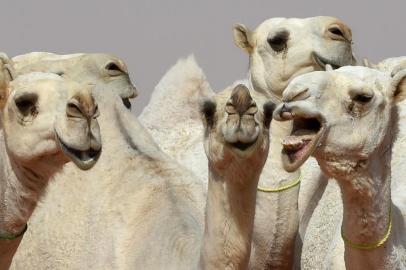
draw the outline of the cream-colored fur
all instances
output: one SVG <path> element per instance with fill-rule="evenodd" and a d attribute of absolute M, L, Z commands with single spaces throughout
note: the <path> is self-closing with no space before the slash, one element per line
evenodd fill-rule
<path fill-rule="evenodd" d="M 351 30 L 340 21 L 330 17 L 315 17 L 304 19 L 294 19 L 276 18 L 265 21 L 254 31 L 249 31 L 244 25 L 237 25 L 234 30 L 235 42 L 249 54 L 250 62 L 250 79 L 247 83 L 252 89 L 252 94 L 259 106 L 268 100 L 279 102 L 283 90 L 292 78 L 304 73 L 324 69 L 325 64 L 331 64 L 335 66 L 354 64 L 351 46 Z M 179 62 L 168 72 L 158 85 L 150 103 L 139 118 L 152 133 L 164 150 L 198 175 L 204 183 L 207 175 L 204 152 L 201 146 L 202 135 L 202 127 L 194 117 L 196 113 L 196 100 L 207 95 L 213 95 L 200 68 L 195 64 L 193 57 Z M 300 216 L 305 221 L 303 232 L 315 206 L 309 203 L 316 197 L 321 195 L 327 182 L 323 178 L 314 160 L 310 160 L 302 170 L 303 178 L 300 195 L 298 187 L 279 193 L 258 193 L 251 261 L 251 268 L 261 269 L 265 266 L 290 269 L 293 261 L 293 248 Z M 272 122 L 270 130 L 272 139 L 268 158 L 260 179 L 259 186 L 276 188 L 290 183 L 299 176 L 297 172 L 289 174 L 283 170 L 279 157 L 281 148 L 280 139 L 290 132 L 290 124 Z M 217 99 L 226 99 L 230 92 L 230 87 L 216 95 Z M 166 111 L 176 110 L 176 114 L 167 114 Z M 160 129 L 161 125 L 169 127 Z"/>
<path fill-rule="evenodd" d="M 319 119 L 321 126 L 315 149 L 313 153 L 325 174 L 336 179 L 341 190 L 344 207 L 342 226 L 343 234 L 352 242 L 366 244 L 377 242 L 385 236 L 390 220 L 390 208 L 392 208 L 392 222 L 393 226 L 390 237 L 383 246 L 368 250 L 362 250 L 346 244 L 344 248 L 333 243 L 329 250 L 331 254 L 322 268 L 345 269 L 404 269 L 406 265 L 406 240 L 405 231 L 406 211 L 393 200 L 391 194 L 391 170 L 392 148 L 398 132 L 398 120 L 397 104 L 406 97 L 406 70 L 401 71 L 392 77 L 387 73 L 363 67 L 346 67 L 333 71 L 307 74 L 294 79 L 283 94 L 284 102 L 284 111 L 292 114 L 294 119 L 312 118 Z M 281 115 L 282 104 L 276 111 L 274 115 Z"/>
<path fill-rule="evenodd" d="M 101 133 L 104 142 L 102 156 L 92 171 L 82 172 L 66 166 L 63 173 L 51 183 L 46 196 L 30 222 L 31 229 L 25 237 L 13 262 L 12 269 L 29 269 L 34 265 L 40 269 L 194 269 L 201 265 L 204 269 L 207 261 L 208 265 L 221 265 L 225 262 L 231 269 L 244 269 L 248 262 L 250 234 L 217 231 L 218 226 L 233 231 L 240 229 L 238 220 L 249 226 L 243 231 L 248 233 L 252 229 L 256 182 L 267 153 L 268 143 L 267 129 L 261 121 L 263 114 L 249 111 L 244 116 L 244 133 L 251 133 L 250 129 L 255 128 L 252 139 L 256 142 L 245 151 L 239 152 L 225 145 L 222 136 L 232 136 L 233 132 L 243 132 L 222 124 L 226 122 L 222 100 L 216 101 L 218 110 L 213 132 L 209 130 L 206 142 L 210 163 L 215 167 L 228 162 L 231 166 L 222 172 L 232 171 L 232 177 L 224 178 L 227 193 L 217 194 L 218 188 L 210 189 L 207 209 L 206 226 L 204 226 L 204 204 L 203 185 L 193 174 L 163 153 L 157 146 L 147 132 L 123 105 L 117 95 L 99 85 L 94 96 L 99 100 Z M 210 233 L 221 234 L 218 242 L 205 241 L 204 243 L 218 250 L 216 259 L 204 252 L 200 253 L 200 247 L 203 239 L 209 239 Z M 237 212 L 248 210 L 244 206 L 246 199 L 252 205 L 249 216 L 242 216 Z M 231 205 L 222 203 L 226 197 L 232 198 Z M 213 170 L 215 176 L 211 181 L 219 181 L 218 174 Z M 242 191 L 239 187 L 240 183 L 249 189 Z M 250 167 L 254 168 L 251 177 L 248 173 Z M 234 165 L 233 158 L 241 165 Z M 251 196 L 245 197 L 244 192 L 248 192 Z M 210 230 L 204 235 L 205 228 Z"/>
<path fill-rule="evenodd" d="M 33 73 L 17 77 L 9 82 L 7 89 L 7 101 L 1 111 L 2 130 L 0 135 L 2 143 L 0 157 L 2 166 L 0 172 L 1 183 L 0 188 L 0 235 L 17 235 L 22 232 L 47 186 L 50 179 L 58 172 L 62 170 L 64 164 L 71 160 L 81 169 L 90 169 L 95 163 L 101 150 L 99 127 L 96 119 L 98 112 L 91 93 L 92 85 L 80 84 L 62 78 L 54 74 L 38 73 Z M 8 269 L 12 256 L 22 238 L 14 240 L 0 240 L 0 269 Z"/>
<path fill-rule="evenodd" d="M 304 243 L 303 252 L 301 258 L 301 265 L 303 269 L 312 269 L 316 268 L 327 269 L 343 269 L 343 262 L 338 255 L 334 255 L 334 253 L 342 254 L 344 249 L 344 245 L 341 239 L 340 226 L 342 219 L 343 207 L 340 198 L 340 190 L 335 181 L 329 181 L 328 185 L 324 179 L 327 186 L 326 190 L 321 198 L 317 197 L 315 199 L 318 203 L 314 210 L 313 214 L 308 220 L 306 235 L 304 235 Z M 404 196 L 406 191 L 404 177 L 404 169 L 406 165 L 403 153 L 403 150 L 406 144 L 406 126 L 402 124 L 406 118 L 406 113 L 405 102 L 398 104 L 399 121 L 400 123 L 398 137 L 393 147 L 392 166 L 392 201 L 401 209 L 406 209 L 406 200 Z M 377 64 L 373 64 L 368 61 L 367 66 L 375 68 L 390 75 L 395 74 L 405 67 L 405 57 L 397 57 L 386 59 Z"/>
<path fill-rule="evenodd" d="M 209 161 L 209 174 L 207 198 L 205 217 L 205 231 L 201 248 L 200 267 L 204 269 L 247 269 L 249 263 L 256 201 L 256 192 L 259 176 L 265 163 L 269 148 L 269 121 L 274 107 L 268 103 L 264 108 L 264 113 L 257 107 L 255 101 L 251 98 L 248 88 L 242 85 L 238 85 L 233 89 L 230 99 L 225 102 L 205 101 L 202 107 L 205 130 L 204 135 L 204 148 Z"/>

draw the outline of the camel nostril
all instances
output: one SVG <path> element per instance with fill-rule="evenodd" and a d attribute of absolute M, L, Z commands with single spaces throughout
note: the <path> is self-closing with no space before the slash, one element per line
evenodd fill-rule
<path fill-rule="evenodd" d="M 68 117 L 83 118 L 84 116 L 84 115 L 81 108 L 80 104 L 76 99 L 72 99 L 67 103 L 66 112 Z"/>
<path fill-rule="evenodd" d="M 353 42 L 351 40 L 351 30 L 349 30 L 344 26 L 340 24 L 334 24 L 327 29 L 330 37 L 334 40 L 341 40 L 349 42 Z"/>
<path fill-rule="evenodd" d="M 344 35 L 341 30 L 337 27 L 333 27 L 329 29 L 330 32 L 335 35 L 344 37 Z"/>

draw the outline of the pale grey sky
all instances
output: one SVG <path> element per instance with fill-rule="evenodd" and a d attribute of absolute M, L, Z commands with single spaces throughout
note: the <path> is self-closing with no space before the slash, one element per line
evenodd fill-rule
<path fill-rule="evenodd" d="M 214 89 L 221 89 L 234 81 L 245 77 L 248 65 L 247 56 L 235 46 L 232 40 L 232 25 L 240 21 L 253 29 L 265 19 L 273 17 L 305 17 L 321 15 L 336 16 L 352 27 L 356 51 L 358 58 L 367 56 L 374 61 L 393 56 L 406 55 L 406 40 L 405 19 L 406 1 L 402 0 L 375 1 L 371 0 L 347 0 L 343 1 L 317 0 L 296 1 L 290 0 L 273 1 L 269 0 L 206 0 L 202 1 L 188 0 L 157 1 L 149 0 L 65 0 L 39 0 L 33 1 L 11 0 L 1 0 L 0 24 L 2 29 L 0 50 L 12 56 L 32 51 L 48 51 L 58 53 L 91 52 L 104 52 L 116 55 L 124 59 L 128 66 L 132 78 L 140 91 L 140 95 L 134 103 L 135 111 L 140 112 L 147 103 L 154 87 L 165 72 L 179 58 L 194 53 Z"/>

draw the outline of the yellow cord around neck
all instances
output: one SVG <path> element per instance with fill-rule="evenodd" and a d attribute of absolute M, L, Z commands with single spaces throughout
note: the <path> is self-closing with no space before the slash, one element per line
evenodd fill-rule
<path fill-rule="evenodd" d="M 343 229 L 341 231 L 341 235 L 343 239 L 345 244 L 351 247 L 356 249 L 367 250 L 371 250 L 383 246 L 391 235 L 392 227 L 392 207 L 390 207 L 389 212 L 389 223 L 385 234 L 382 239 L 379 240 L 373 243 L 363 244 L 365 243 L 355 243 L 349 240 L 344 234 Z"/>
<path fill-rule="evenodd" d="M 296 179 L 291 183 L 281 187 L 273 189 L 274 188 L 266 188 L 258 186 L 257 189 L 259 191 L 268 193 L 272 193 L 281 192 L 289 189 L 296 186 L 301 182 L 302 176 L 300 169 L 299 171 L 299 175 L 297 179 Z"/>

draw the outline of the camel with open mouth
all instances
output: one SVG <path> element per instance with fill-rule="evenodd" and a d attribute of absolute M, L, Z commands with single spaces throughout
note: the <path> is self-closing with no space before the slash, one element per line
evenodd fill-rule
<path fill-rule="evenodd" d="M 96 90 L 96 96 L 101 94 L 103 98 L 99 98 L 101 133 L 109 143 L 103 146 L 103 152 L 93 171 L 57 176 L 50 186 L 44 203 L 39 207 L 30 223 L 32 230 L 23 241 L 13 261 L 12 269 L 28 269 L 33 265 L 46 269 L 64 269 L 68 268 L 91 269 L 166 269 L 223 268 L 246 269 L 249 261 L 255 208 L 256 189 L 260 173 L 268 153 L 269 141 L 269 125 L 273 109 L 272 105 L 266 105 L 263 110 L 258 108 L 245 86 L 238 86 L 226 101 L 216 100 L 206 101 L 202 106 L 206 133 L 205 146 L 209 160 L 210 174 L 209 180 L 210 188 L 207 194 L 206 215 L 202 206 L 206 200 L 201 183 L 193 174 L 161 151 L 148 133 L 125 107 L 117 94 L 102 88 Z M 63 186 L 72 198 L 67 195 L 60 196 Z M 74 189 L 80 183 L 82 192 Z M 69 216 L 60 215 L 69 211 Z M 50 207 L 48 201 L 56 206 Z"/>
<path fill-rule="evenodd" d="M 17 76 L 17 78 L 9 77 L 10 81 L 5 83 L 8 88 L 1 90 L 7 93 L 7 98 L 0 112 L 2 128 L 0 137 L 2 142 L 0 158 L 2 165 L 0 172 L 1 177 L 0 192 L 0 269 L 8 269 L 14 254 L 22 239 L 23 235 L 27 229 L 27 223 L 52 178 L 61 171 L 67 162 L 72 161 L 79 169 L 88 170 L 94 166 L 101 153 L 101 141 L 98 123 L 96 119 L 99 113 L 91 92 L 93 85 L 80 84 L 64 79 L 54 74 L 42 73 L 32 73 L 28 75 Z"/>
<path fill-rule="evenodd" d="M 280 102 L 284 90 L 290 81 L 301 74 L 324 69 L 327 64 L 336 67 L 355 64 L 351 46 L 352 36 L 350 28 L 338 19 L 330 17 L 316 17 L 307 19 L 284 18 L 268 19 L 251 32 L 246 26 L 238 24 L 234 28 L 234 42 L 249 55 L 249 81 L 244 83 L 250 88 L 251 94 L 260 106 L 270 99 L 276 103 Z M 271 142 L 269 155 L 259 182 L 260 191 L 257 196 L 257 207 L 254 227 L 253 245 L 250 268 L 259 269 L 267 267 L 281 269 L 292 269 L 295 240 L 300 219 L 305 219 L 313 213 L 307 209 L 312 207 L 311 202 L 315 193 L 324 193 L 319 191 L 319 185 L 323 186 L 326 181 L 316 181 L 321 177 L 319 168 L 315 162 L 307 162 L 300 175 L 299 171 L 287 173 L 283 168 L 279 155 L 281 149 L 280 140 L 290 133 L 291 123 L 272 122 L 270 130 Z M 207 169 L 204 152 L 201 142 L 203 137 L 203 130 L 200 122 L 197 103 L 200 99 L 209 96 L 227 99 L 233 87 L 227 88 L 216 95 L 211 89 L 202 71 L 195 62 L 193 57 L 181 61 L 169 70 L 153 92 L 150 103 L 141 114 L 140 119 L 150 132 L 163 150 L 200 176 L 203 183 L 207 183 Z M 298 184 L 301 176 L 303 179 L 300 194 Z"/>
<path fill-rule="evenodd" d="M 406 269 L 406 212 L 405 205 L 398 205 L 392 200 L 391 189 L 391 163 L 393 146 L 398 134 L 399 115 L 397 105 L 406 98 L 406 69 L 392 75 L 364 67 L 346 67 L 333 71 L 312 73 L 301 76 L 292 81 L 283 94 L 283 103 L 279 105 L 274 114 L 275 120 L 293 120 L 293 131 L 283 141 L 282 159 L 285 169 L 291 171 L 296 169 L 307 160 L 310 155 L 315 157 L 324 173 L 330 177 L 336 179 L 342 193 L 343 211 L 341 234 L 345 247 L 342 251 L 339 246 L 330 251 L 333 255 L 332 261 L 327 261 L 325 267 L 332 269 Z"/>

